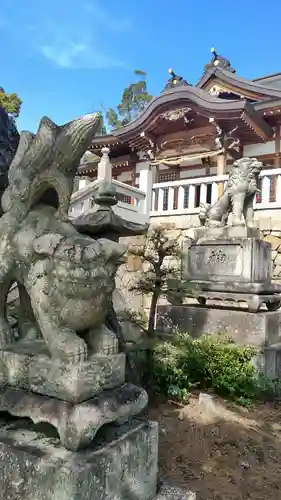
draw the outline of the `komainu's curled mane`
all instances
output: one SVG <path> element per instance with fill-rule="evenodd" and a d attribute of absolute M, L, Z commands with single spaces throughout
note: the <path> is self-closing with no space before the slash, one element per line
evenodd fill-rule
<path fill-rule="evenodd" d="M 255 158 L 244 157 L 235 161 L 231 167 L 227 184 L 222 194 L 215 204 L 211 205 L 205 205 L 201 204 L 199 216 L 200 222 L 202 226 L 215 226 L 227 224 L 229 214 L 232 213 L 232 225 L 238 225 L 245 224 L 249 227 L 254 227 L 254 216 L 253 205 L 255 196 L 258 189 L 258 177 L 263 167 L 263 163 Z"/>

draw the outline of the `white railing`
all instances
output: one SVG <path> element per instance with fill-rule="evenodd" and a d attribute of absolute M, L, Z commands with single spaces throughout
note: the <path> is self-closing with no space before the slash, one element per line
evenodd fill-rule
<path fill-rule="evenodd" d="M 215 203 L 228 178 L 228 175 L 212 176 L 189 179 L 181 179 L 176 181 L 157 183 L 153 184 L 152 191 L 152 208 L 150 214 L 152 216 L 194 214 L 199 212 L 200 203 Z M 281 208 L 281 168 L 276 169 L 263 170 L 260 175 L 259 186 L 260 192 L 257 194 L 255 202 L 255 209 L 259 210 L 277 208 Z"/>
<path fill-rule="evenodd" d="M 137 188 L 115 180 L 112 180 L 112 184 L 116 189 L 116 196 L 118 200 L 117 209 L 138 214 L 145 214 L 145 205 L 146 193 Z M 76 217 L 82 213 L 86 212 L 95 207 L 95 202 L 94 200 L 97 193 L 98 187 L 101 181 L 95 180 L 83 188 L 77 191 L 73 194 L 71 199 L 70 216 L 72 217 Z"/>

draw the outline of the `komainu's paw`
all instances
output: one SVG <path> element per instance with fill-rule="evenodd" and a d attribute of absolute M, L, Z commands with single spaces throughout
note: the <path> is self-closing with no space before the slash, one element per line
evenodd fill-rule
<path fill-rule="evenodd" d="M 82 363 L 87 360 L 88 355 L 88 351 L 87 346 L 84 340 L 77 335 L 71 330 L 66 329 L 68 328 L 64 328 L 59 331 L 59 333 L 55 334 L 51 344 L 49 348 L 53 357 L 58 358 L 66 362 L 77 364 Z"/>

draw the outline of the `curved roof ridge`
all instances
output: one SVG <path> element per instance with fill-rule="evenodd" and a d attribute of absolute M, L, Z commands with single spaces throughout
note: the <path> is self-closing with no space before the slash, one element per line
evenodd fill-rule
<path fill-rule="evenodd" d="M 234 100 L 227 100 L 212 96 L 208 92 L 193 86 L 182 86 L 173 88 L 162 93 L 158 96 L 152 99 L 141 115 L 128 124 L 118 129 L 113 130 L 112 134 L 117 137 L 127 133 L 145 124 L 145 123 L 155 111 L 162 107 L 165 113 L 165 107 L 168 103 L 175 102 L 179 106 L 188 106 L 188 101 L 209 113 L 224 112 L 226 113 L 230 111 L 241 110 L 241 111 L 251 109 L 253 110 L 252 106 L 245 100 L 240 99 Z"/>
<path fill-rule="evenodd" d="M 262 85 L 255 81 L 249 80 L 239 76 L 235 73 L 230 72 L 221 68 L 213 68 L 205 72 L 196 85 L 197 88 L 202 88 L 212 76 L 216 76 L 217 78 L 221 78 L 223 81 L 238 85 L 240 84 L 244 89 L 255 91 L 266 96 L 274 98 L 275 97 L 281 97 L 281 90 L 275 89 L 271 87 L 267 87 L 266 85 Z"/>

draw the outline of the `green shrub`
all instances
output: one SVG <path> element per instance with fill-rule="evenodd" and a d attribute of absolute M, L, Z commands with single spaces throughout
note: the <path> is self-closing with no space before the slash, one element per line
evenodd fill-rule
<path fill-rule="evenodd" d="M 204 335 L 197 340 L 192 339 L 188 334 L 179 334 L 170 341 L 157 344 L 153 352 L 153 376 L 157 391 L 183 401 L 187 400 L 190 389 L 197 387 L 204 390 L 212 389 L 218 394 L 232 398 L 245 405 L 249 401 L 256 397 L 262 390 L 259 384 L 259 378 L 251 359 L 257 354 L 256 348 L 239 346 L 227 337 L 220 335 Z"/>

